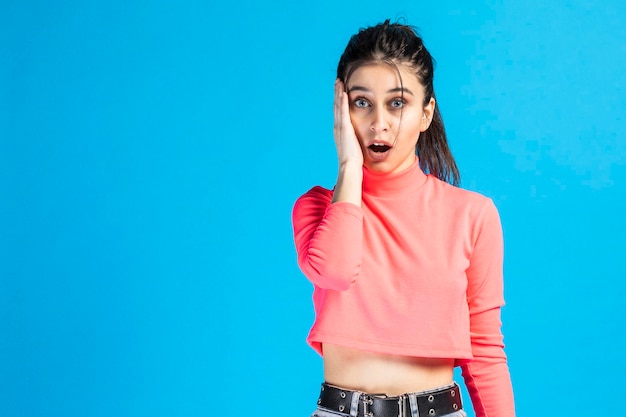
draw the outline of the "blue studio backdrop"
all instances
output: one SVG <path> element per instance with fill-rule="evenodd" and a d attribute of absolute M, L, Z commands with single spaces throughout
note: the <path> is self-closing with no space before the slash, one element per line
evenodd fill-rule
<path fill-rule="evenodd" d="M 2 1 L 0 5 L 0 416 L 178 416 L 311 415 L 322 378 L 321 360 L 304 342 L 313 317 L 310 285 L 297 268 L 291 229 L 291 208 L 296 198 L 315 184 L 332 187 L 337 170 L 332 134 L 332 95 L 335 65 L 349 37 L 361 27 L 400 17 L 418 27 L 437 62 L 435 87 L 453 151 L 461 169 L 463 186 L 493 198 L 501 213 L 506 245 L 504 331 L 519 415 L 610 415 L 619 403 L 597 401 L 590 410 L 576 404 L 583 392 L 605 399 L 607 386 L 619 394 L 625 365 L 626 225 L 626 118 L 626 3 L 619 1 L 446 1 L 273 2 L 135 1 Z M 268 401 L 267 393 L 288 393 L 278 401 Z"/>

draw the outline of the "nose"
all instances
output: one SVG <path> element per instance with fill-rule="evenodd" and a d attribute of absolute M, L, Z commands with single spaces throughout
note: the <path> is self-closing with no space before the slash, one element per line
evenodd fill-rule
<path fill-rule="evenodd" d="M 372 112 L 372 118 L 370 126 L 370 131 L 377 133 L 382 132 L 386 132 L 389 128 L 389 126 L 386 113 L 385 113 L 384 109 L 374 108 Z"/>

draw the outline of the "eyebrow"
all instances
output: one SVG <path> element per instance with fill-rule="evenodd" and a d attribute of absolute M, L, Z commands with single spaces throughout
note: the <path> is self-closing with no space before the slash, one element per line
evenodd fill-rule
<path fill-rule="evenodd" d="M 393 93 L 402 92 L 407 93 L 411 95 L 413 95 L 412 91 L 405 87 L 397 87 L 387 91 L 387 93 Z M 348 91 L 349 92 L 356 91 L 371 92 L 370 90 L 365 87 L 356 85 L 351 87 Z"/>

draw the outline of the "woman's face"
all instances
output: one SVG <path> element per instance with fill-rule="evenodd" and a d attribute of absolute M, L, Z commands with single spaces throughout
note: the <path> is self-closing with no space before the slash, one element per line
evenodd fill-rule
<path fill-rule="evenodd" d="M 373 172 L 388 173 L 400 171 L 410 167 L 415 160 L 415 149 L 420 133 L 426 130 L 430 124 L 436 103 L 433 98 L 424 106 L 424 89 L 410 68 L 403 64 L 397 65 L 398 72 L 392 65 L 381 63 L 374 63 L 361 66 L 354 71 L 348 81 L 346 88 L 349 96 L 351 121 L 364 154 L 364 165 Z"/>

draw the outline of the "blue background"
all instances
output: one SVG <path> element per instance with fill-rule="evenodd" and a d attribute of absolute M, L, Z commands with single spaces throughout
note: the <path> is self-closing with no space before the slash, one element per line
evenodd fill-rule
<path fill-rule="evenodd" d="M 291 231 L 291 206 L 297 197 L 315 184 L 332 187 L 337 172 L 332 133 L 332 90 L 336 63 L 350 35 L 361 27 L 400 17 L 417 26 L 438 63 L 435 89 L 465 187 L 492 196 L 501 212 L 506 245 L 504 329 L 519 415 L 603 415 L 618 411 L 617 401 L 582 402 L 584 392 L 599 400 L 621 395 L 625 363 L 626 193 L 626 118 L 626 2 L 534 1 L 473 2 L 365 1 L 353 2 L 176 2 L 154 1 L 31 2 L 3 1 L 0 5 L 0 416 L 218 416 L 272 415 L 309 416 L 322 378 L 321 361 L 304 341 L 312 319 L 311 286 L 297 269 Z"/>

